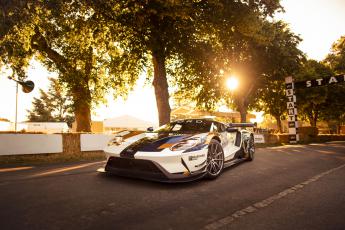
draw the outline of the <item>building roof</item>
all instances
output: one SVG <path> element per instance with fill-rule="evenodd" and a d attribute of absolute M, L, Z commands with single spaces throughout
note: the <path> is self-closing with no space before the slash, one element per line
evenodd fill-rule
<path fill-rule="evenodd" d="M 104 127 L 107 128 L 133 128 L 146 130 L 146 128 L 156 126 L 154 123 L 148 121 L 142 120 L 138 118 L 128 115 L 124 115 L 118 117 L 106 119 L 104 121 Z"/>

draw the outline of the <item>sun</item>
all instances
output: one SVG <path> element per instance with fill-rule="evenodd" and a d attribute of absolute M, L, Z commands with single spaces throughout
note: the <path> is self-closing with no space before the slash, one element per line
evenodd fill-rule
<path fill-rule="evenodd" d="M 230 76 L 227 80 L 226 82 L 227 88 L 231 91 L 236 90 L 238 88 L 239 84 L 239 83 L 238 79 L 234 76 Z"/>

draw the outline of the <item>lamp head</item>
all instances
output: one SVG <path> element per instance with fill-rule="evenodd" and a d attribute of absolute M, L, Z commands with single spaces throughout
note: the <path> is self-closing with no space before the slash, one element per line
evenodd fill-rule
<path fill-rule="evenodd" d="M 22 91 L 25 93 L 29 93 L 33 90 L 35 85 L 34 86 L 34 82 L 29 80 L 30 81 L 17 81 L 22 87 Z"/>

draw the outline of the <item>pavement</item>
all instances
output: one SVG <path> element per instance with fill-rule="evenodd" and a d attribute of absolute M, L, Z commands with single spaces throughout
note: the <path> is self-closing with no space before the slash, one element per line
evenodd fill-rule
<path fill-rule="evenodd" d="M 45 165 L 0 166 L 0 226 L 1 230 L 14 229 L 266 229 L 345 229 L 345 141 L 319 144 L 287 146 L 257 149 L 255 160 L 226 169 L 217 180 L 201 180 L 189 183 L 167 184 L 105 175 L 95 171 L 106 162 L 85 162 Z"/>

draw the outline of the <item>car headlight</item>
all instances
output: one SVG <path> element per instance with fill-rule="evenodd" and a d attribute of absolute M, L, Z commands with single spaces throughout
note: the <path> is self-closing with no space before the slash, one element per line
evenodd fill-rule
<path fill-rule="evenodd" d="M 178 151 L 185 150 L 192 148 L 196 146 L 204 143 L 206 139 L 205 138 L 201 138 L 197 137 L 198 138 L 191 138 L 183 140 L 176 144 L 171 147 L 170 150 L 174 151 Z"/>
<path fill-rule="evenodd" d="M 119 136 L 120 137 L 116 137 L 111 140 L 108 142 L 108 146 L 117 145 L 118 145 L 122 144 L 124 140 L 123 141 L 123 137 Z"/>

